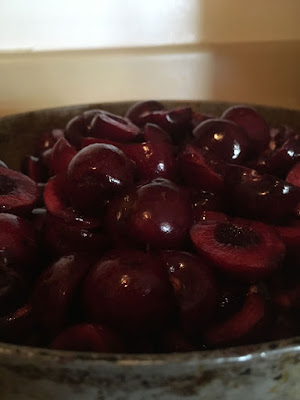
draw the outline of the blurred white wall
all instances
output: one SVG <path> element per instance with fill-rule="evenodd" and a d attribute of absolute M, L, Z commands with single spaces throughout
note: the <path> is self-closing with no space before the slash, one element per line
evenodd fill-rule
<path fill-rule="evenodd" d="M 226 100 L 240 102 L 251 102 L 300 108 L 300 26 L 299 22 L 300 0 L 254 0 L 250 1 L 224 0 L 59 0 L 44 1 L 32 0 L 0 0 L 0 114 L 47 107 L 97 101 L 111 101 L 149 98 Z"/>

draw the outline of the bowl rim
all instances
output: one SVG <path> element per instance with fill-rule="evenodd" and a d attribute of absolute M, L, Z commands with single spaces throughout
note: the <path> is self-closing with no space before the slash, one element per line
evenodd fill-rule
<path fill-rule="evenodd" d="M 203 365 L 213 365 L 243 363 L 250 361 L 273 359 L 279 359 L 281 356 L 296 355 L 300 356 L 300 336 L 296 336 L 288 339 L 283 339 L 275 341 L 217 349 L 179 353 L 106 353 L 60 350 L 27 346 L 0 342 L 0 359 L 4 357 L 13 360 L 29 360 L 43 362 L 51 361 L 58 364 L 64 364 L 76 361 L 83 363 L 87 363 L 93 366 L 109 364 L 128 366 L 143 366 L 151 364 L 161 365 L 179 363 L 196 363 Z"/>
<path fill-rule="evenodd" d="M 59 350 L 6 343 L 7 342 L 0 342 L 0 358 L 4 357 L 9 359 L 26 360 L 30 359 L 34 361 L 38 360 L 43 362 L 50 361 L 60 364 L 76 360 L 85 363 L 91 363 L 96 365 L 105 363 L 113 364 L 142 366 L 147 364 L 188 363 L 197 361 L 203 364 L 211 364 L 215 365 L 227 363 L 245 362 L 250 360 L 254 360 L 272 358 L 278 358 L 284 354 L 300 354 L 300 336 L 295 336 L 290 338 L 267 342 L 216 349 L 179 353 L 140 353 L 136 354 L 126 353 L 106 353 Z M 72 112 L 81 109 L 100 107 L 110 107 L 118 105 L 123 107 L 131 105 L 141 100 L 112 101 L 75 104 L 40 109 L 0 116 L 0 122 L 12 119 L 25 117 L 31 114 L 48 113 L 52 115 L 56 112 Z M 212 101 L 192 99 L 155 99 L 165 104 L 172 104 L 175 106 L 180 106 L 197 105 L 197 109 L 202 105 L 217 105 L 221 107 L 229 107 L 233 105 L 242 105 L 265 109 L 276 111 L 289 112 L 300 114 L 300 109 L 296 109 L 243 102 L 221 101 Z"/>

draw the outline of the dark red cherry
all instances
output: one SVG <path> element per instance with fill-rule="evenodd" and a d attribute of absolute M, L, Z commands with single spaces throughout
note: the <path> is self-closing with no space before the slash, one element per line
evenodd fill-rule
<path fill-rule="evenodd" d="M 245 302 L 246 297 L 249 292 L 249 283 L 238 282 L 235 280 L 226 278 L 223 274 L 218 277 L 218 291 L 216 312 L 214 317 L 215 321 L 222 322 L 230 318 L 241 309 L 241 305 Z"/>
<path fill-rule="evenodd" d="M 144 138 L 147 143 L 165 143 L 172 144 L 172 139 L 170 135 L 165 131 L 161 128 L 155 124 L 147 123 L 144 127 Z"/>
<path fill-rule="evenodd" d="M 201 258 L 186 252 L 171 250 L 173 251 L 165 251 L 161 253 L 162 260 L 168 272 L 170 282 L 171 282 L 179 310 L 181 323 L 184 331 L 190 335 L 197 335 L 203 328 L 209 319 L 211 319 L 215 310 L 217 299 L 217 286 L 215 276 L 213 270 Z"/>
<path fill-rule="evenodd" d="M 170 110 L 154 111 L 140 117 L 138 121 L 137 120 L 137 125 L 142 127 L 149 123 L 154 124 L 158 126 L 170 134 L 172 138 L 172 140 L 175 144 L 184 142 L 189 134 L 191 130 L 192 114 L 192 109 L 188 107 L 179 108 Z"/>
<path fill-rule="evenodd" d="M 26 304 L 6 315 L 0 317 L 0 341 L 6 341 L 12 343 L 24 343 L 34 329 L 35 321 L 32 311 L 32 308 L 30 304 Z"/>
<path fill-rule="evenodd" d="M 229 217 L 225 214 L 221 212 L 220 212 L 205 210 L 201 212 L 198 210 L 200 212 L 198 212 L 195 217 L 195 212 L 194 215 L 194 221 L 195 223 L 208 222 L 206 223 L 213 222 L 224 222 L 224 223 L 228 222 Z"/>
<path fill-rule="evenodd" d="M 230 165 L 226 167 L 225 185 L 229 204 L 233 213 L 249 218 L 262 219 L 274 222 L 292 216 L 295 209 L 300 200 L 300 189 L 285 181 L 280 180 L 268 174 L 261 175 L 254 170 L 239 166 Z"/>
<path fill-rule="evenodd" d="M 107 139 L 114 141 L 121 142 L 128 142 L 135 141 L 140 133 L 140 128 L 135 125 L 127 118 L 122 117 L 105 111 L 99 111 L 94 117 L 89 128 L 88 132 L 90 136 Z"/>
<path fill-rule="evenodd" d="M 205 212 L 217 212 L 223 209 L 222 202 L 222 196 L 211 192 L 205 191 L 199 190 L 201 191 L 195 191 L 192 195 L 193 212 L 194 222 L 202 221 L 205 216 Z"/>
<path fill-rule="evenodd" d="M 68 200 L 65 193 L 66 187 L 66 178 L 65 174 L 60 174 L 51 178 L 46 185 L 44 192 L 44 202 L 47 209 L 50 214 L 56 217 L 62 219 L 66 223 L 80 227 L 89 229 L 97 227 L 102 223 L 102 219 L 98 217 L 87 217 L 81 212 L 73 208 L 68 204 Z"/>
<path fill-rule="evenodd" d="M 224 322 L 216 323 L 206 330 L 204 337 L 204 342 L 210 346 L 216 347 L 241 344 L 251 342 L 255 338 L 256 340 L 257 335 L 264 325 L 264 321 L 268 318 L 267 313 L 266 302 L 262 295 L 254 293 L 256 294 L 249 294 L 246 299 L 241 309 L 230 318 Z"/>
<path fill-rule="evenodd" d="M 139 187 L 136 192 L 137 198 L 128 223 L 128 231 L 133 241 L 149 245 L 154 248 L 162 248 L 169 249 L 176 248 L 184 243 L 188 236 L 188 231 L 192 222 L 192 208 L 189 193 L 184 189 L 165 179 L 156 179 L 150 183 Z"/>
<path fill-rule="evenodd" d="M 287 255 L 293 256 L 300 260 L 300 222 L 296 220 L 292 221 L 289 225 L 283 226 L 274 226 L 274 228 L 285 244 L 287 249 Z"/>
<path fill-rule="evenodd" d="M 19 264 L 24 266 L 24 274 L 28 269 L 28 272 L 33 266 L 36 260 L 37 246 L 37 241 L 34 229 L 30 222 L 20 217 L 10 214 L 0 213 L 0 265 L 7 266 L 13 264 Z"/>
<path fill-rule="evenodd" d="M 197 126 L 204 121 L 209 120 L 207 119 L 212 119 L 216 118 L 215 116 L 211 115 L 204 114 L 200 112 L 196 111 L 193 111 L 192 126 L 193 130 Z"/>
<path fill-rule="evenodd" d="M 221 118 L 223 119 L 232 121 L 244 129 L 249 139 L 251 146 L 251 150 L 253 154 L 259 154 L 265 150 L 269 143 L 270 139 L 270 130 L 268 125 L 263 117 L 253 108 L 248 106 L 237 105 L 229 108 L 223 113 Z"/>
<path fill-rule="evenodd" d="M 77 153 L 74 147 L 70 145 L 70 143 L 64 138 L 60 138 L 55 144 L 52 150 L 51 155 L 51 161 L 50 159 L 51 169 L 55 175 L 56 174 L 57 174 L 66 172 L 69 164 L 72 159 L 76 154 Z"/>
<path fill-rule="evenodd" d="M 248 139 L 246 134 L 243 129 L 233 122 L 221 119 L 210 119 L 201 123 L 192 131 L 195 138 L 194 144 L 199 147 L 212 151 L 218 158 L 227 162 L 240 164 L 248 155 Z"/>
<path fill-rule="evenodd" d="M 300 187 L 300 162 L 294 165 L 294 166 L 289 172 L 287 176 L 286 181 L 298 187 Z"/>
<path fill-rule="evenodd" d="M 65 130 L 65 136 L 68 141 L 74 146 L 78 149 L 80 146 L 82 137 L 86 135 L 86 123 L 84 118 L 83 115 L 78 115 L 71 119 L 67 124 Z"/>
<path fill-rule="evenodd" d="M 254 281 L 268 276 L 281 266 L 283 260 L 285 255 L 285 246 L 273 228 L 260 222 L 237 218 L 224 223 L 211 221 L 199 223 L 193 226 L 190 232 L 191 238 L 199 254 L 201 255 L 222 271 L 246 281 Z"/>
<path fill-rule="evenodd" d="M 124 345 L 120 337 L 113 331 L 109 328 L 101 325 L 85 323 L 81 323 L 67 328 L 60 333 L 50 344 L 50 348 L 54 349 L 63 350 L 84 351 L 106 353 L 119 353 L 124 352 Z"/>
<path fill-rule="evenodd" d="M 123 150 L 127 157 L 131 159 L 136 164 L 136 177 L 138 182 L 145 182 L 160 177 L 172 180 L 175 179 L 177 170 L 173 147 L 168 143 L 163 142 L 159 143 L 156 142 L 150 143 L 143 142 L 145 143 L 139 143 L 129 144 L 123 147 Z"/>
<path fill-rule="evenodd" d="M 130 190 L 114 197 L 110 202 L 107 208 L 105 219 L 105 228 L 109 235 L 110 239 L 117 246 L 132 246 L 132 241 L 128 234 L 128 223 L 134 208 L 137 197 L 135 190 Z"/>
<path fill-rule="evenodd" d="M 273 150 L 280 148 L 288 139 L 297 137 L 300 134 L 290 127 L 286 125 L 282 125 L 277 128 L 274 128 L 270 129 L 271 142 L 270 142 L 273 146 Z"/>
<path fill-rule="evenodd" d="M 40 155 L 46 151 L 49 150 L 53 147 L 57 140 L 58 140 L 62 137 L 64 137 L 64 131 L 61 129 L 51 129 L 53 130 L 44 133 L 40 136 L 37 142 L 36 149 L 37 156 L 38 155 Z"/>
<path fill-rule="evenodd" d="M 27 176 L 21 173 L 4 167 L 0 167 L 0 211 L 19 215 L 24 215 L 32 210 L 37 202 L 39 195 L 39 193 L 36 182 L 35 182 Z"/>
<path fill-rule="evenodd" d="M 121 332 L 138 337 L 142 334 L 162 330 L 173 316 L 174 308 L 174 300 L 167 274 L 160 262 L 159 258 L 136 251 L 127 250 L 122 254 L 121 250 L 115 256 L 105 257 L 97 263 L 90 271 L 85 281 L 82 294 L 83 305 L 87 319 L 94 322 L 107 325 L 116 328 Z"/>
<path fill-rule="evenodd" d="M 300 159 L 300 139 L 299 135 L 296 136 L 289 139 L 279 148 L 269 154 L 265 160 L 265 166 L 266 172 L 277 176 L 282 178 L 286 177 L 288 172 Z"/>
<path fill-rule="evenodd" d="M 0 316 L 4 316 L 12 312 L 17 308 L 21 306 L 24 301 L 25 301 L 29 291 L 29 287 L 28 283 L 24 277 L 22 273 L 14 268 L 16 266 L 8 266 L 0 265 Z M 1 338 L 1 330 L 0 332 L 0 340 Z M 1 322 L 0 323 L 0 330 L 1 328 Z"/>
<path fill-rule="evenodd" d="M 120 149 L 112 145 L 100 144 L 93 144 L 79 151 L 71 161 L 67 171 L 67 182 L 68 194 L 71 204 L 76 208 L 83 212 L 90 214 L 99 213 L 107 200 L 114 194 L 120 191 L 131 184 L 133 180 L 133 170 L 131 162 Z"/>
<path fill-rule="evenodd" d="M 107 139 L 98 138 L 94 137 L 83 137 L 81 140 L 81 148 L 87 147 L 88 146 L 92 144 L 98 143 L 105 144 L 113 145 L 113 146 L 117 147 L 122 150 L 122 143 L 121 143 Z"/>
<path fill-rule="evenodd" d="M 76 295 L 80 285 L 85 276 L 88 271 L 90 264 L 86 257 L 82 257 L 78 255 L 71 255 L 62 257 L 45 269 L 37 280 L 32 296 L 32 305 L 34 314 L 46 336 L 56 335 L 68 322 L 68 315 L 72 302 Z"/>
<path fill-rule="evenodd" d="M 90 230 L 76 225 L 72 225 L 52 216 L 48 216 L 43 231 L 45 244 L 52 254 L 56 256 L 60 256 L 76 252 L 83 253 L 88 253 L 89 255 L 102 256 L 103 251 L 107 249 L 109 245 L 108 238 L 105 232 L 100 229 L 96 230 L 97 229 Z"/>
<path fill-rule="evenodd" d="M 154 111 L 159 111 L 164 109 L 164 105 L 158 101 L 153 100 L 150 100 L 146 101 L 142 101 L 135 103 L 132 106 L 131 105 L 124 116 L 131 120 L 134 124 L 137 124 L 141 118 L 150 113 Z"/>
<path fill-rule="evenodd" d="M 194 145 L 188 144 L 183 152 L 180 154 L 179 159 L 180 172 L 185 183 L 197 189 L 212 192 L 219 192 L 223 189 L 224 183 L 223 177 L 216 171 L 215 162 L 210 156 L 207 151 L 199 148 Z"/>
<path fill-rule="evenodd" d="M 41 159 L 37 157 L 31 155 L 27 155 L 24 159 L 23 161 L 22 168 L 22 172 L 34 181 L 37 182 L 46 182 L 48 174 L 47 169 Z"/>

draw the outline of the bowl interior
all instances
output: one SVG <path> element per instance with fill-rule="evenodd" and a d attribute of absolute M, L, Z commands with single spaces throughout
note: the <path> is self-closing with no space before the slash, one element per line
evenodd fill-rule
<path fill-rule="evenodd" d="M 23 156 L 34 153 L 34 146 L 39 135 L 53 128 L 63 128 L 70 119 L 84 111 L 91 109 L 100 108 L 118 114 L 123 115 L 133 102 L 121 102 L 119 103 L 101 103 L 70 106 L 23 113 L 0 118 L 0 158 L 12 169 L 20 169 Z M 193 353 L 193 357 L 200 358 L 204 360 L 213 359 L 217 362 L 224 358 L 239 358 L 246 354 L 252 354 L 270 351 L 285 351 L 293 349 L 300 351 L 300 337 L 271 343 L 239 347 L 203 352 Z M 60 360 L 68 358 L 86 360 L 96 360 L 119 361 L 120 357 L 124 360 L 124 355 L 109 355 L 56 351 L 44 349 L 31 349 L 27 347 L 12 345 L 2 343 L 0 347 L 0 354 L 9 356 L 34 357 L 50 357 L 56 360 Z M 272 128 L 282 125 L 288 125 L 296 129 L 300 127 L 300 110 L 293 110 L 255 105 L 254 107 L 263 115 Z M 220 116 L 225 109 L 233 103 L 196 101 L 163 101 L 167 109 L 182 106 L 190 106 L 195 110 L 205 113 Z M 162 360 L 162 355 L 139 355 L 135 356 L 129 355 L 125 356 L 129 360 L 134 359 L 138 362 L 142 360 Z M 189 354 L 171 355 L 166 356 L 169 361 L 192 359 Z"/>

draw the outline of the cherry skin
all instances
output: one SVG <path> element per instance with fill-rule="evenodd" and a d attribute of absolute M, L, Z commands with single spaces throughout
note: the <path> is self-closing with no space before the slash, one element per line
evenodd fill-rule
<path fill-rule="evenodd" d="M 131 162 L 120 149 L 114 146 L 105 144 L 94 144 L 84 148 L 75 155 L 68 166 L 67 175 L 67 181 L 68 193 L 71 204 L 76 208 L 83 212 L 90 213 L 97 213 L 111 196 L 132 183 L 133 179 L 133 170 Z"/>
<path fill-rule="evenodd" d="M 249 139 L 251 145 L 251 149 L 254 154 L 258 154 L 262 152 L 267 147 L 270 140 L 270 130 L 265 120 L 256 110 L 251 107 L 247 106 L 232 106 L 223 113 L 222 118 L 228 120 L 232 121 L 243 128 L 247 135 Z"/>
<path fill-rule="evenodd" d="M 234 122 L 220 119 L 210 119 L 201 123 L 194 129 L 193 134 L 195 138 L 195 142 L 194 144 L 200 147 L 211 151 L 222 160 L 235 164 L 235 163 L 240 164 L 248 155 L 249 141 L 246 134 L 243 129 L 236 124 Z"/>
<path fill-rule="evenodd" d="M 217 294 L 217 286 L 214 274 L 213 269 L 206 264 L 201 258 L 186 252 L 172 250 L 162 252 L 161 256 L 169 275 L 169 279 L 172 285 L 179 309 L 182 326 L 184 331 L 190 335 L 197 335 L 205 325 L 208 320 L 212 318 L 216 306 Z"/>
<path fill-rule="evenodd" d="M 56 335 L 67 323 L 71 306 L 75 296 L 82 281 L 90 266 L 90 261 L 85 257 L 74 255 L 63 256 L 44 270 L 38 279 L 34 288 L 32 296 L 32 305 L 34 314 L 45 335 L 48 336 Z"/>
<path fill-rule="evenodd" d="M 293 215 L 297 205 L 300 201 L 300 189 L 297 187 L 285 181 L 277 179 L 273 176 L 266 174 L 260 175 L 257 171 L 240 166 L 228 165 L 226 168 L 225 181 L 228 203 L 235 214 L 244 217 L 256 219 L 263 219 L 267 221 L 274 222 L 280 221 Z"/>
<path fill-rule="evenodd" d="M 192 209 L 189 192 L 169 181 L 164 179 L 156 179 L 150 183 L 139 187 L 136 192 L 137 199 L 128 222 L 128 231 L 132 239 L 136 242 L 142 243 L 154 248 L 163 248 L 168 249 L 175 248 L 183 244 L 187 237 L 190 226 L 192 222 Z"/>
<path fill-rule="evenodd" d="M 164 108 L 163 104 L 157 101 L 153 100 L 149 100 L 147 101 L 143 101 L 135 103 L 131 106 L 129 108 L 127 111 L 125 116 L 130 119 L 133 123 L 137 124 L 141 118 L 154 111 L 159 111 L 164 109 Z"/>
<path fill-rule="evenodd" d="M 167 274 L 160 262 L 159 258 L 154 257 L 135 250 L 127 250 L 123 252 L 119 250 L 115 255 L 111 254 L 97 262 L 90 271 L 84 283 L 82 294 L 83 309 L 89 321 L 110 326 L 117 329 L 127 335 L 134 336 L 144 335 L 146 333 L 160 331 L 167 324 L 174 312 L 175 304 L 171 287 Z"/>

